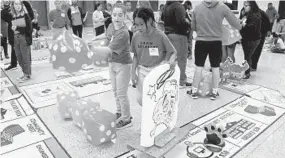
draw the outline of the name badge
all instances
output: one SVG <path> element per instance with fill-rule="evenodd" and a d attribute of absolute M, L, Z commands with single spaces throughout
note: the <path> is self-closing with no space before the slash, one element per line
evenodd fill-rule
<path fill-rule="evenodd" d="M 65 14 L 63 13 L 60 14 L 62 15 L 60 16 L 65 17 Z"/>
<path fill-rule="evenodd" d="M 159 56 L 158 48 L 149 48 L 150 57 L 151 56 Z"/>

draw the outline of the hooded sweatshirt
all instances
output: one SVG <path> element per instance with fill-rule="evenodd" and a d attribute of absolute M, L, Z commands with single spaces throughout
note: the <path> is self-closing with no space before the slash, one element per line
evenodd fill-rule
<path fill-rule="evenodd" d="M 202 3 L 195 7 L 194 12 L 193 10 L 192 29 L 197 32 L 197 36 L 196 40 L 205 41 L 222 41 L 222 33 L 223 19 L 226 18 L 230 25 L 234 27 L 235 29 L 239 30 L 241 29 L 241 25 L 238 19 L 231 11 L 227 6 L 220 2 L 216 0 L 204 0 Z"/>
<path fill-rule="evenodd" d="M 173 34 L 171 33 L 178 34 L 188 36 L 190 28 L 189 30 L 189 28 L 190 24 L 186 22 L 186 12 L 184 7 L 181 3 L 180 1 L 167 1 L 166 5 L 161 17 L 161 20 L 164 21 L 165 33 L 168 34 Z"/>

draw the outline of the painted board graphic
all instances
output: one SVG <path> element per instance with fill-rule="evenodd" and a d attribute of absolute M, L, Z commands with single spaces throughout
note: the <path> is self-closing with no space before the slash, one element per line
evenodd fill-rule
<path fill-rule="evenodd" d="M 1 83 L 0 87 L 1 85 L 1 89 L 4 88 L 10 87 L 14 86 L 11 81 L 10 81 L 8 77 L 3 77 L 3 79 L 2 77 L 0 81 Z"/>
<path fill-rule="evenodd" d="M 245 94 L 257 89 L 261 87 L 262 86 L 257 85 L 249 84 L 251 83 L 241 82 L 237 82 L 230 80 L 228 80 L 228 82 L 222 85 L 221 84 L 221 88 L 237 93 Z"/>
<path fill-rule="evenodd" d="M 284 108 L 285 108 L 285 96 L 284 96 L 279 92 L 275 90 L 270 89 L 262 87 L 262 88 L 249 92 L 248 95 L 255 99 L 271 104 Z"/>
<path fill-rule="evenodd" d="M 112 89 L 110 80 L 109 73 L 108 71 L 101 71 L 103 72 L 98 72 L 90 74 L 83 75 L 70 78 L 64 80 L 69 86 L 70 87 L 74 89 L 75 92 L 76 90 L 80 97 L 84 97 L 104 92 L 109 91 Z"/>
<path fill-rule="evenodd" d="M 13 85 L 10 79 L 5 75 L 5 77 L 2 77 L 0 81 L 1 81 L 0 90 L 0 96 L 1 100 L 6 100 L 12 98 L 20 93 L 17 88 Z"/>
<path fill-rule="evenodd" d="M 57 80 L 59 81 L 54 81 L 41 83 L 29 86 L 25 86 L 20 88 L 22 92 L 23 93 L 34 108 L 38 108 L 52 105 L 57 103 L 57 101 L 56 96 L 58 92 L 71 91 L 72 89 L 66 83 L 61 80 Z"/>
<path fill-rule="evenodd" d="M 34 144 L 17 150 L 10 152 L 6 154 L 1 155 L 1 158 L 54 158 L 54 157 L 44 142 L 41 142 Z"/>
<path fill-rule="evenodd" d="M 6 101 L 8 102 L 3 102 L 1 105 L 1 118 L 0 123 L 1 123 L 12 120 L 23 117 L 29 115 L 33 114 L 34 112 L 30 106 L 27 102 L 24 97 L 20 97 L 22 98 Z"/>
<path fill-rule="evenodd" d="M 144 147 L 149 147 L 154 145 L 154 138 L 164 131 L 173 129 L 176 123 L 177 119 L 178 108 L 179 94 L 179 84 L 180 70 L 177 65 L 174 71 L 169 69 L 169 64 L 164 64 L 166 65 L 161 65 L 155 68 L 145 77 L 143 85 L 143 98 L 142 96 L 143 102 L 142 111 L 141 134 L 141 139 L 140 144 Z"/>
<path fill-rule="evenodd" d="M 39 57 L 35 58 L 32 58 L 32 65 L 42 64 L 49 63 L 50 63 L 50 59 L 49 61 L 50 57 L 49 55 L 46 56 Z"/>
<path fill-rule="evenodd" d="M 51 134 L 49 132 L 43 124 L 36 115 L 31 115 L 26 117 L 15 120 L 8 122 L 2 123 L 0 127 L 1 137 L 1 141 L 0 154 L 1 154 L 20 148 L 34 143 L 39 142 L 46 139 L 51 138 Z"/>
<path fill-rule="evenodd" d="M 267 125 L 269 125 L 271 124 L 281 116 L 285 111 L 285 109 L 280 108 L 272 105 L 273 104 L 268 104 L 251 98 L 244 96 L 240 98 L 229 104 L 224 107 L 227 109 L 233 111 L 242 115 L 261 122 Z"/>
<path fill-rule="evenodd" d="M 208 148 L 205 144 L 204 142 L 206 138 L 206 132 L 202 129 L 198 127 L 189 132 L 186 139 L 177 145 L 165 155 L 165 158 L 228 158 L 230 157 L 237 152 L 240 148 L 237 146 L 231 143 L 226 141 L 224 147 L 220 150 L 222 151 L 213 151 Z"/>
<path fill-rule="evenodd" d="M 241 147 L 242 147 L 248 143 L 253 139 L 267 127 L 268 125 L 262 123 L 254 120 L 242 115 L 236 113 L 232 111 L 228 111 L 224 109 L 220 109 L 216 111 L 205 116 L 207 118 L 200 118 L 200 119 L 193 122 L 194 125 L 198 126 L 203 129 L 204 127 L 209 125 L 210 124 L 218 125 L 224 128 L 224 133 L 228 135 L 227 136 L 226 141 L 230 142 L 235 145 Z M 226 111 L 222 113 L 221 112 L 221 111 Z"/>

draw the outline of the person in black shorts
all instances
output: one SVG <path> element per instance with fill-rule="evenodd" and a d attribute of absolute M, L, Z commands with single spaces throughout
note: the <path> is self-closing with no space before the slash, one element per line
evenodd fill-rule
<path fill-rule="evenodd" d="M 202 72 L 207 56 L 209 55 L 210 62 L 212 69 L 212 91 L 210 95 L 211 96 L 211 100 L 215 100 L 219 95 L 218 91 L 219 77 L 219 68 L 221 59 L 222 51 L 222 22 L 225 17 L 229 23 L 236 29 L 241 30 L 241 25 L 238 19 L 231 11 L 226 5 L 221 2 L 212 0 L 213 1 L 205 0 L 202 3 L 195 7 L 193 14 L 192 21 L 192 27 L 193 31 L 196 31 L 197 35 L 195 49 L 195 64 L 196 66 L 192 88 L 190 94 L 194 99 L 198 99 L 198 90 L 202 77 Z"/>

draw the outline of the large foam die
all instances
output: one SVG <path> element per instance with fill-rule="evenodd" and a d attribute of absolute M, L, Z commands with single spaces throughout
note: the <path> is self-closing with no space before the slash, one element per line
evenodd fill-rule
<path fill-rule="evenodd" d="M 51 54 L 51 58 L 52 64 L 54 69 L 58 69 L 64 71 L 66 71 L 70 73 L 77 72 L 82 69 L 94 63 L 92 61 L 93 53 L 89 48 L 87 44 L 80 38 L 74 35 L 67 31 L 64 31 L 63 34 L 59 35 L 54 42 L 50 45 L 49 49 Z"/>
<path fill-rule="evenodd" d="M 84 111 L 89 110 L 95 109 L 95 110 L 100 108 L 100 104 L 97 102 L 95 102 L 89 99 L 88 100 L 80 99 L 81 100 L 76 100 L 78 101 L 74 104 L 72 104 L 71 111 L 71 115 L 73 120 L 73 124 L 80 128 L 82 128 L 83 120 L 83 115 Z"/>
<path fill-rule="evenodd" d="M 93 52 L 93 62 L 95 66 L 100 67 L 107 67 L 109 64 L 109 59 L 111 55 L 111 49 L 107 47 L 109 43 L 110 42 L 106 39 L 104 40 L 98 40 L 91 43 L 89 45 L 90 50 Z"/>
<path fill-rule="evenodd" d="M 76 102 L 79 98 L 79 96 L 77 92 L 75 91 L 69 91 L 71 92 L 67 92 L 59 93 L 57 96 L 58 108 L 60 115 L 63 119 L 71 119 L 72 117 L 71 112 L 71 108 L 73 104 L 76 104 Z"/>
<path fill-rule="evenodd" d="M 116 126 L 115 122 L 117 117 L 113 114 L 107 111 L 99 109 L 99 110 L 94 109 L 90 109 L 86 111 L 85 111 L 83 115 L 83 124 L 82 128 L 87 138 L 93 145 L 97 146 L 106 142 L 113 141 L 115 140 L 116 136 Z"/>

